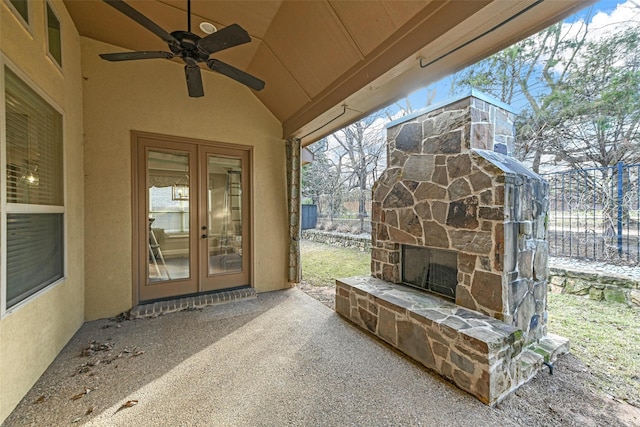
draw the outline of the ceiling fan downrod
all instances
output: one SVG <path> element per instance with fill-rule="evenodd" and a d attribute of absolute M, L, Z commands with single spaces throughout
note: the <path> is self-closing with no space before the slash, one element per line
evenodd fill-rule
<path fill-rule="evenodd" d="M 187 11 L 188 23 L 188 27 L 187 31 L 190 32 L 191 32 L 191 0 L 187 0 Z"/>

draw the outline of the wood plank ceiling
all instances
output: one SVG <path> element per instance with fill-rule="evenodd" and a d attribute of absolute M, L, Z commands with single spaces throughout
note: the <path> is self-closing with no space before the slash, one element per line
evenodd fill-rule
<path fill-rule="evenodd" d="M 198 27 L 201 21 L 211 22 L 219 28 L 238 23 L 249 32 L 253 42 L 217 53 L 214 57 L 257 76 L 266 82 L 265 90 L 254 93 L 283 125 L 283 137 L 302 137 L 306 145 L 413 91 L 501 49 L 561 19 L 588 3 L 580 0 L 426 0 L 406 1 L 398 0 L 366 1 L 330 0 L 282 1 L 192 0 L 192 32 L 205 37 Z M 65 4 L 81 35 L 131 50 L 167 50 L 166 45 L 154 35 L 101 1 L 65 0 Z M 129 4 L 169 32 L 187 27 L 187 0 L 126 0 Z"/>

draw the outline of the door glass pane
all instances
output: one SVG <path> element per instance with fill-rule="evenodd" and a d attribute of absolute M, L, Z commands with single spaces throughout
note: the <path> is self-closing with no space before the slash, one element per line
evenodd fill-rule
<path fill-rule="evenodd" d="M 213 156 L 209 156 L 207 168 L 208 229 L 209 275 L 242 271 L 242 184 L 241 180 L 242 174 L 240 159 Z"/>
<path fill-rule="evenodd" d="M 189 222 L 190 204 L 189 155 L 153 151 L 149 151 L 147 160 L 148 174 L 148 224 L 144 225 L 149 228 L 148 259 L 148 282 L 154 282 L 190 278 L 190 237 Z"/>

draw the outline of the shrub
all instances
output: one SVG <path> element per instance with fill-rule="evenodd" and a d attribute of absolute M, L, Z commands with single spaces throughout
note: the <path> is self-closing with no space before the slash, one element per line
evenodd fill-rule
<path fill-rule="evenodd" d="M 349 233 L 351 230 L 349 226 L 345 225 L 338 225 L 340 226 L 336 227 L 336 231 L 342 233 Z"/>
<path fill-rule="evenodd" d="M 336 226 L 331 222 L 326 222 L 325 224 L 324 222 L 323 229 L 326 231 L 330 231 L 335 230 Z"/>

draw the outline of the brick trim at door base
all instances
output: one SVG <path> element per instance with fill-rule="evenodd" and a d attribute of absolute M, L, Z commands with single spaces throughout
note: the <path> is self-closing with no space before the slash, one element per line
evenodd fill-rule
<path fill-rule="evenodd" d="M 243 299 L 252 299 L 256 298 L 256 292 L 254 288 L 248 288 L 244 289 L 238 289 L 220 292 L 187 297 L 141 305 L 135 307 L 130 310 L 128 317 L 130 319 L 150 318 L 165 314 L 186 310 L 195 309 Z"/>

